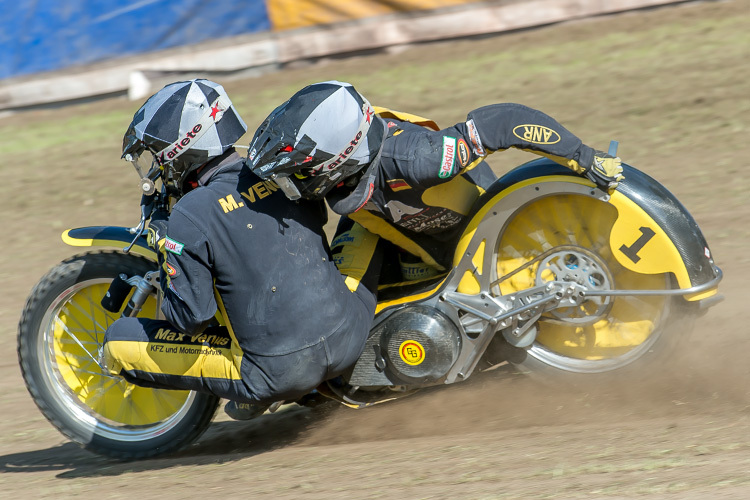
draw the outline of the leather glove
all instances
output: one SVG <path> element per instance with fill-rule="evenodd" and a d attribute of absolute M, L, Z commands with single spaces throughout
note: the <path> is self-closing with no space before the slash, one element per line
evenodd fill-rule
<path fill-rule="evenodd" d="M 159 254 L 164 246 L 165 237 L 166 239 L 169 213 L 162 209 L 157 209 L 152 215 L 148 227 L 147 244 Z"/>
<path fill-rule="evenodd" d="M 168 222 L 169 213 L 163 209 L 156 209 L 152 214 L 151 219 L 148 226 L 147 243 L 157 254 L 157 262 L 159 266 L 159 282 L 162 289 L 166 294 L 166 289 L 169 285 L 169 277 L 165 244 Z"/>
<path fill-rule="evenodd" d="M 621 159 L 600 151 L 595 151 L 592 165 L 585 170 L 584 175 L 601 189 L 606 191 L 616 189 L 621 181 L 624 179 L 623 170 L 621 163 Z"/>

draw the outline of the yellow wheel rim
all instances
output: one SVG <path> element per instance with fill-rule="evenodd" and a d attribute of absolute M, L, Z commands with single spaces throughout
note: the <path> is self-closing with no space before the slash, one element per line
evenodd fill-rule
<path fill-rule="evenodd" d="M 45 324 L 46 354 L 49 358 L 50 377 L 57 381 L 58 395 L 68 407 L 82 418 L 94 418 L 98 424 L 104 422 L 114 430 L 120 427 L 152 426 L 170 420 L 186 408 L 188 402 L 192 400 L 191 392 L 153 389 L 136 386 L 104 372 L 98 364 L 99 352 L 106 330 L 119 316 L 111 313 L 103 308 L 100 303 L 109 286 L 110 280 L 101 279 L 79 283 L 62 294 L 47 312 Z M 139 316 L 154 318 L 156 310 L 156 301 L 151 296 L 145 303 Z"/>
<path fill-rule="evenodd" d="M 668 287 L 668 278 L 665 274 L 647 275 L 632 272 L 618 264 L 610 249 L 608 238 L 617 213 L 613 206 L 582 195 L 555 195 L 536 200 L 523 208 L 515 215 L 501 236 L 496 248 L 498 277 L 511 276 L 499 282 L 495 292 L 507 295 L 519 292 L 554 278 L 543 268 L 544 260 L 540 256 L 555 254 L 557 249 L 580 248 L 579 254 L 589 255 L 604 268 L 610 287 L 620 289 L 664 289 Z M 564 317 L 578 318 L 597 310 L 598 304 L 590 302 L 582 306 L 580 311 L 555 311 L 543 315 L 538 324 L 538 335 L 529 353 L 561 368 L 576 371 L 594 371 L 629 362 L 655 341 L 669 302 L 665 296 L 619 296 L 609 299 L 604 314 L 589 321 L 566 321 Z M 512 273 L 525 265 L 529 266 L 520 272 Z"/>

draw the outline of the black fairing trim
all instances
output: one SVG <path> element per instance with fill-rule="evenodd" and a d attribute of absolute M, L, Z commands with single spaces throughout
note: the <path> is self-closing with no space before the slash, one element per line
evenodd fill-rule
<path fill-rule="evenodd" d="M 709 282 L 717 276 L 713 263 L 704 255 L 708 245 L 697 223 L 684 206 L 678 201 L 676 197 L 661 184 L 646 174 L 628 165 L 623 164 L 625 181 L 620 184 L 619 191 L 637 204 L 661 227 L 674 244 L 682 257 L 692 285 L 696 286 Z"/>
<path fill-rule="evenodd" d="M 634 202 L 660 226 L 675 245 L 683 260 L 692 286 L 697 286 L 708 282 L 717 277 L 713 264 L 704 252 L 708 245 L 697 223 L 686 209 L 673 194 L 657 181 L 641 171 L 623 162 L 623 171 L 625 178 L 616 190 Z M 562 175 L 579 176 L 573 171 L 546 158 L 541 158 L 526 163 L 514 169 L 496 181 L 478 201 L 468 220 L 493 196 L 514 184 L 532 178 L 553 175 Z"/>

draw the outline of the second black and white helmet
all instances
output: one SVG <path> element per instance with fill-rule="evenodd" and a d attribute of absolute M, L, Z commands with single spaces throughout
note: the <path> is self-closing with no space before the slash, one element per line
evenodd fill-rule
<path fill-rule="evenodd" d="M 249 158 L 254 172 L 262 178 L 274 180 L 290 199 L 321 199 L 335 186 L 358 173 L 376 157 L 383 141 L 385 126 L 384 122 L 376 116 L 370 103 L 354 89 L 351 84 L 335 81 L 328 81 L 307 86 L 295 94 L 271 113 L 257 130 L 249 146 Z"/>

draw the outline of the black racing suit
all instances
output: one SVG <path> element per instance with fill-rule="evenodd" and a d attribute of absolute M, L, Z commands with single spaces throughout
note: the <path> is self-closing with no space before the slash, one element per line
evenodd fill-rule
<path fill-rule="evenodd" d="M 438 272 L 450 268 L 456 242 L 464 222 L 474 203 L 496 178 L 483 158 L 492 153 L 510 148 L 518 148 L 548 157 L 580 173 L 593 162 L 594 151 L 547 114 L 518 104 L 496 104 L 470 111 L 466 121 L 440 131 L 398 119 L 401 114 L 388 110 L 378 112 L 388 128 L 379 160 L 367 167 L 355 189 L 336 188 L 328 194 L 327 199 L 332 209 L 343 217 L 331 246 L 337 264 L 354 290 L 358 279 L 364 277 L 379 236 L 418 258 Z M 428 125 L 433 122 L 412 115 Z M 420 278 L 418 274 L 406 278 Z M 369 244 L 362 245 L 363 237 Z"/>
<path fill-rule="evenodd" d="M 233 400 L 253 403 L 293 400 L 352 366 L 362 352 L 375 307 L 371 292 L 351 293 L 333 262 L 322 229 L 327 217 L 321 202 L 290 202 L 274 183 L 257 178 L 234 151 L 210 163 L 205 169 L 214 173 L 196 189 L 186 194 L 171 210 L 165 243 L 166 267 L 165 299 L 162 308 L 167 321 L 127 318 L 116 321 L 105 334 L 105 360 L 110 369 L 139 385 L 204 391 Z M 226 322 L 226 327 L 213 326 L 218 309 Z"/>

